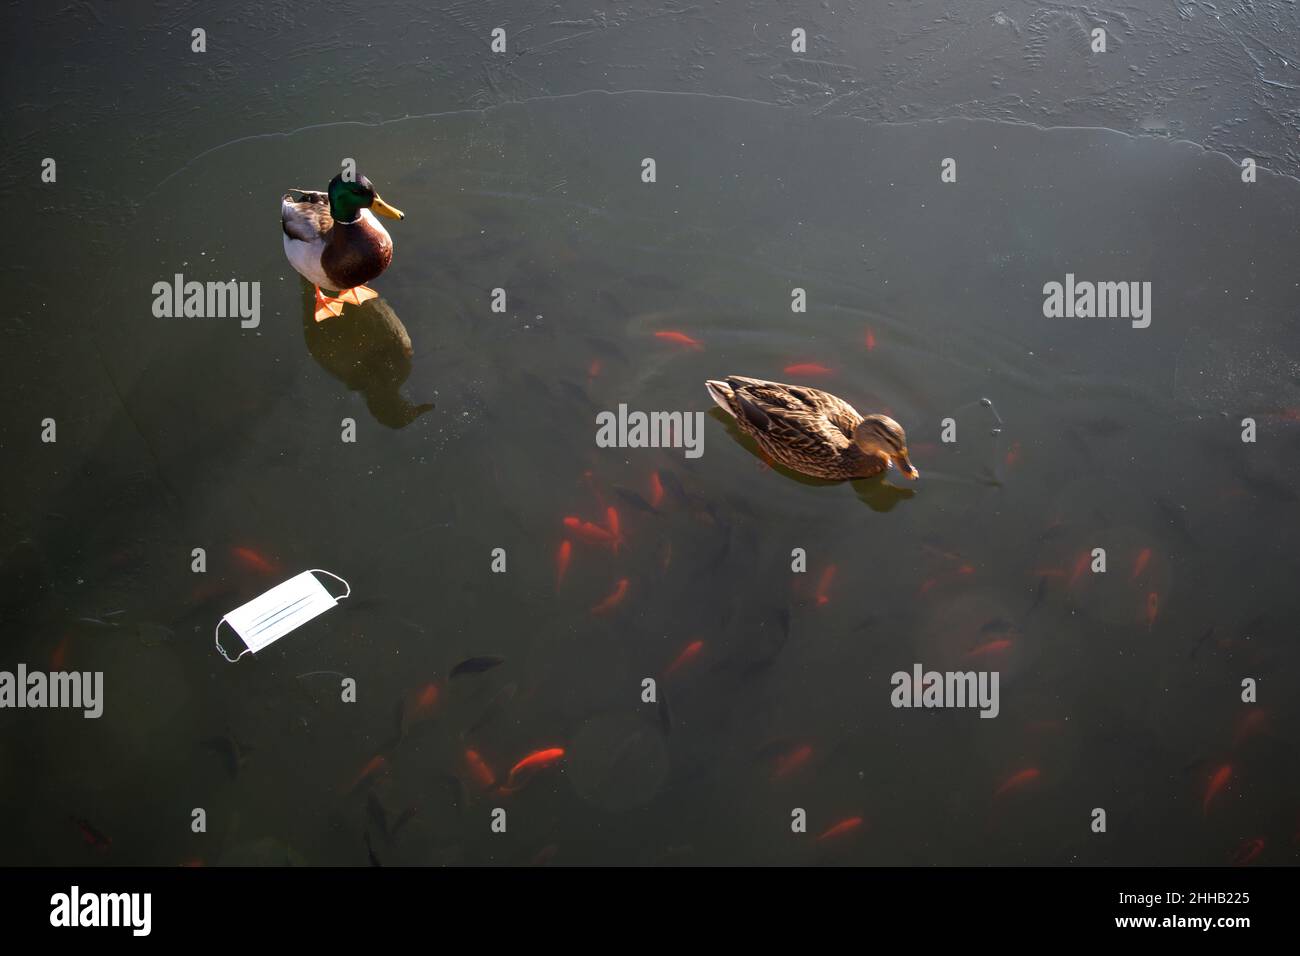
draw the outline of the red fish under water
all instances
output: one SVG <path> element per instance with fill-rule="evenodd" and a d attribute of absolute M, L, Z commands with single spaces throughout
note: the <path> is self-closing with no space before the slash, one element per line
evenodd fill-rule
<path fill-rule="evenodd" d="M 564 527 L 571 533 L 589 543 L 609 545 L 613 543 L 614 537 L 608 530 L 588 521 L 584 521 L 574 516 L 566 516 L 563 520 Z"/>
<path fill-rule="evenodd" d="M 814 363 L 794 363 L 783 368 L 783 373 L 787 375 L 802 377 L 824 376 L 833 374 L 833 370 L 826 366 Z"/>
<path fill-rule="evenodd" d="M 1238 720 L 1234 738 L 1234 747 L 1238 747 L 1249 738 L 1267 731 L 1269 725 L 1268 714 L 1256 705 L 1250 705 L 1250 709 Z"/>
<path fill-rule="evenodd" d="M 1006 467 L 1010 468 L 1016 465 L 1020 459 L 1021 455 L 1021 446 L 1019 441 L 1016 441 L 1008 451 L 1004 459 Z"/>
<path fill-rule="evenodd" d="M 813 748 L 807 744 L 803 744 L 777 758 L 771 776 L 773 781 L 785 778 L 807 764 L 813 754 Z"/>
<path fill-rule="evenodd" d="M 526 780 L 531 778 L 532 774 L 540 770 L 553 765 L 563 759 L 565 752 L 564 748 L 554 747 L 534 751 L 522 759 L 510 769 L 505 788 L 508 792 L 518 789 L 521 784 L 521 775 Z"/>
<path fill-rule="evenodd" d="M 1212 801 L 1226 786 L 1230 780 L 1233 772 L 1231 765 L 1225 764 L 1216 770 L 1210 780 L 1203 798 L 1203 815 L 1207 816 Z"/>
<path fill-rule="evenodd" d="M 588 375 L 589 379 L 593 379 L 601 374 L 603 363 L 598 357 L 590 362 L 588 370 Z"/>
<path fill-rule="evenodd" d="M 249 548 L 237 546 L 232 548 L 232 554 L 244 567 L 262 574 L 272 574 L 278 572 L 278 566 L 258 552 Z"/>
<path fill-rule="evenodd" d="M 660 507 L 664 499 L 665 493 L 663 485 L 659 475 L 657 471 L 652 471 L 649 478 L 651 494 L 649 503 L 656 508 Z"/>
<path fill-rule="evenodd" d="M 1146 604 L 1146 615 L 1145 619 L 1149 629 L 1152 628 L 1158 616 L 1159 610 L 1159 597 L 1158 593 L 1153 591 L 1148 593 Z"/>
<path fill-rule="evenodd" d="M 568 569 L 572 554 L 572 544 L 568 539 L 564 539 L 561 543 L 557 552 L 556 559 L 557 581 L 557 590 L 563 583 Z"/>
<path fill-rule="evenodd" d="M 620 518 L 616 509 L 612 506 L 608 506 L 606 510 L 606 526 L 612 537 L 611 547 L 616 555 L 622 539 Z"/>
<path fill-rule="evenodd" d="M 872 329 L 868 328 L 865 335 L 865 344 L 868 351 L 873 351 L 876 346 L 876 338 Z"/>
<path fill-rule="evenodd" d="M 1255 838 L 1244 841 L 1229 857 L 1229 862 L 1235 866 L 1246 866 L 1255 860 L 1263 851 L 1265 847 L 1265 841 L 1261 838 Z"/>
<path fill-rule="evenodd" d="M 413 695 L 413 699 L 408 704 L 407 716 L 408 720 L 424 719 L 431 715 L 436 705 L 438 698 L 438 689 L 435 683 L 429 683 L 421 688 Z"/>
<path fill-rule="evenodd" d="M 350 786 L 346 788 L 346 792 L 350 793 L 354 791 L 365 781 L 383 769 L 386 765 L 386 759 L 381 755 L 377 755 L 370 760 L 362 769 L 357 776 L 352 782 Z"/>
<path fill-rule="evenodd" d="M 688 335 L 679 331 L 658 331 L 653 334 L 658 339 L 698 350 L 703 348 L 702 343 Z"/>
<path fill-rule="evenodd" d="M 596 605 L 591 608 L 591 613 L 597 615 L 606 613 L 621 604 L 626 596 L 629 586 L 629 579 L 624 578 L 619 580 L 613 592 Z"/>
<path fill-rule="evenodd" d="M 816 842 L 824 842 L 845 836 L 859 829 L 865 821 L 862 817 L 850 817 L 833 825 L 816 838 Z"/>
<path fill-rule="evenodd" d="M 1130 581 L 1135 581 L 1142 573 L 1146 568 L 1150 560 L 1152 553 L 1152 549 L 1148 547 L 1142 549 L 1138 554 L 1132 571 L 1130 577 Z"/>
<path fill-rule="evenodd" d="M 1009 649 L 1014 643 L 1008 639 L 997 639 L 978 646 L 967 653 L 966 657 L 979 657 L 1003 652 Z"/>
<path fill-rule="evenodd" d="M 1007 779 L 995 792 L 994 797 L 1000 797 L 1019 789 L 1037 780 L 1040 776 L 1039 769 L 1030 767 L 1017 772 Z"/>
<path fill-rule="evenodd" d="M 692 661 L 700 652 L 704 646 L 703 640 L 695 640 L 686 646 L 664 672 L 664 677 L 669 677 L 684 666 Z"/>
<path fill-rule="evenodd" d="M 51 655 L 50 669 L 55 672 L 62 671 L 65 665 L 70 636 L 64 636 L 56 646 Z"/>
<path fill-rule="evenodd" d="M 466 765 L 474 782 L 483 790 L 487 790 L 494 786 L 496 779 L 495 775 L 486 762 L 474 748 L 467 748 L 464 755 Z"/>
<path fill-rule="evenodd" d="M 106 852 L 111 846 L 112 842 L 111 838 L 102 833 L 87 821 L 80 818 L 74 818 L 73 821 L 85 843 L 100 852 Z"/>
<path fill-rule="evenodd" d="M 818 606 L 824 606 L 830 602 L 830 588 L 837 571 L 837 566 L 834 564 L 829 564 L 823 571 L 819 580 L 816 593 L 816 602 Z"/>
<path fill-rule="evenodd" d="M 1068 587 L 1073 587 L 1083 575 L 1084 571 L 1088 569 L 1091 556 L 1091 552 L 1085 551 L 1076 561 L 1068 582 Z"/>

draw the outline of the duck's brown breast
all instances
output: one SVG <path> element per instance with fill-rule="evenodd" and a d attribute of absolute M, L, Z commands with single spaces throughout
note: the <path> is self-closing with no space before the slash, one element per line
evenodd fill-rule
<path fill-rule="evenodd" d="M 336 289 L 348 289 L 365 284 L 383 273 L 392 260 L 392 243 L 385 231 L 370 224 L 364 215 L 355 222 L 348 224 L 334 223 L 321 258 L 321 266 L 326 275 L 337 284 Z"/>

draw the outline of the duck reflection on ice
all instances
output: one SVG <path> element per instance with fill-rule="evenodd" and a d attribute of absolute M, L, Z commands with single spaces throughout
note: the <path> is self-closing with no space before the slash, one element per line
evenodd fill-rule
<path fill-rule="evenodd" d="M 371 299 L 358 306 L 348 305 L 341 316 L 318 322 L 314 318 L 314 296 L 308 291 L 303 298 L 302 326 L 308 351 L 320 366 L 352 390 L 364 393 L 369 412 L 379 423 L 395 429 L 404 427 L 434 407 L 433 403 L 413 404 L 399 392 L 410 373 L 413 347 L 407 330 L 384 298 Z"/>

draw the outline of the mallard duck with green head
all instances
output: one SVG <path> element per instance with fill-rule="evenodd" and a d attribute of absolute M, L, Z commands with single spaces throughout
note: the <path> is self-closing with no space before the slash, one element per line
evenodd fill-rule
<path fill-rule="evenodd" d="M 892 418 L 881 414 L 861 415 L 854 407 L 830 393 L 808 386 L 791 385 L 740 376 L 729 376 L 724 380 L 707 380 L 706 386 L 715 403 L 734 418 L 740 430 L 754 439 L 761 450 L 773 460 L 794 471 L 817 478 L 836 481 L 873 477 L 893 466 L 910 479 L 918 479 L 919 473 L 909 460 L 904 429 Z"/>
<path fill-rule="evenodd" d="M 405 214 L 384 201 L 367 178 L 359 174 L 346 178 L 340 173 L 329 184 L 327 192 L 292 188 L 282 199 L 283 244 L 286 256 L 296 271 L 314 285 L 316 298 L 315 320 L 319 322 L 342 314 L 344 302 L 358 305 L 379 295 L 365 284 L 383 273 L 391 262 L 393 251 L 391 238 L 374 214 L 401 221 Z M 322 288 L 339 292 L 338 298 L 325 297 Z"/>

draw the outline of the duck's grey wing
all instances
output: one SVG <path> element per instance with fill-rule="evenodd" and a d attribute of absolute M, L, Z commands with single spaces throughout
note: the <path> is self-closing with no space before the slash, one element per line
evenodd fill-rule
<path fill-rule="evenodd" d="M 282 228 L 287 237 L 307 242 L 313 242 L 325 236 L 333 226 L 328 197 L 326 193 L 316 191 L 293 189 L 282 198 Z"/>

